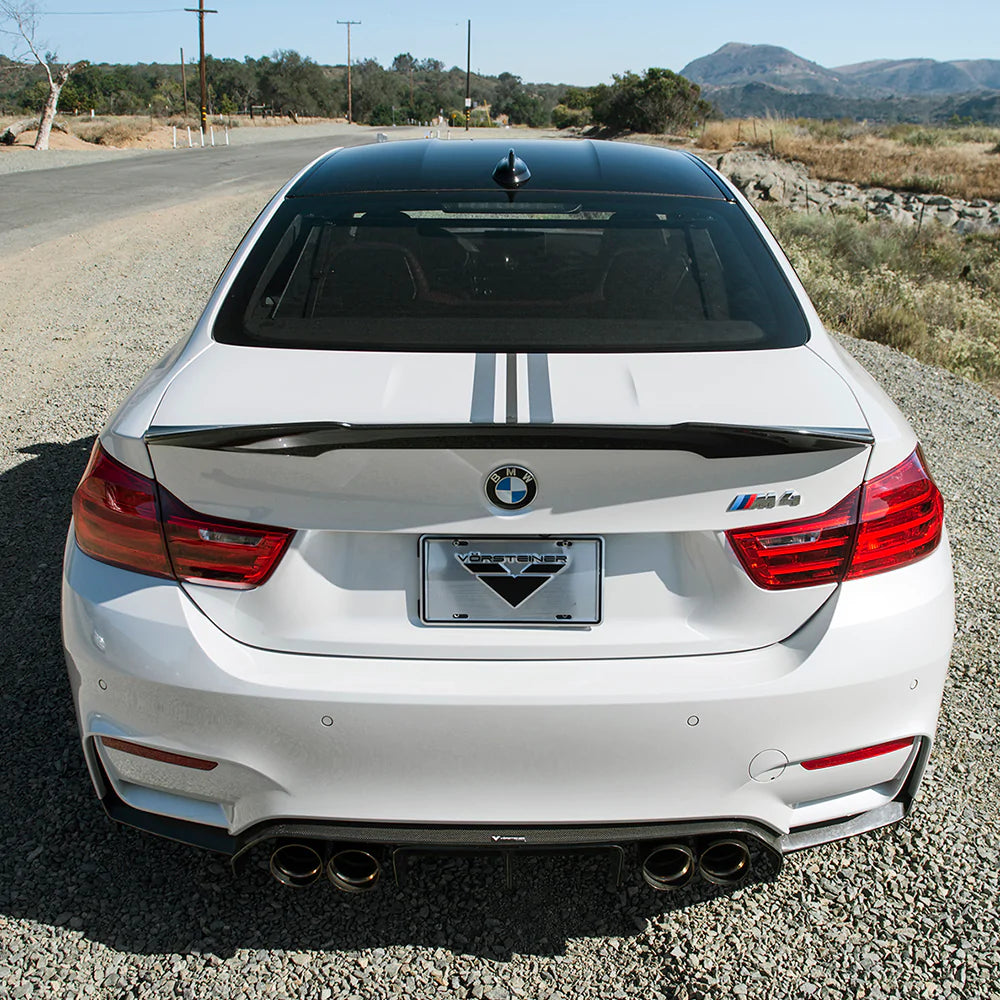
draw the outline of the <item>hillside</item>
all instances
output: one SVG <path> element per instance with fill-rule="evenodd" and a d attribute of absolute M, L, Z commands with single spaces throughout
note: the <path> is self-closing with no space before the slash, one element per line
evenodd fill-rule
<path fill-rule="evenodd" d="M 968 94 L 984 90 L 1000 90 L 1000 60 L 961 60 L 942 62 L 930 59 L 878 60 L 833 68 L 826 68 L 779 46 L 730 42 L 712 53 L 690 62 L 681 70 L 681 74 L 711 91 L 717 88 L 730 88 L 762 83 L 784 92 L 836 95 L 860 98 L 873 98 Z"/>
<path fill-rule="evenodd" d="M 953 117 L 968 117 L 991 124 L 1000 122 L 1000 60 L 958 60 L 947 62 L 919 58 L 899 60 L 882 59 L 832 68 L 823 67 L 779 46 L 732 43 L 687 64 L 680 73 L 702 86 L 706 97 L 724 114 L 733 116 L 775 114 L 802 117 L 841 117 L 896 121 L 946 121 Z"/>

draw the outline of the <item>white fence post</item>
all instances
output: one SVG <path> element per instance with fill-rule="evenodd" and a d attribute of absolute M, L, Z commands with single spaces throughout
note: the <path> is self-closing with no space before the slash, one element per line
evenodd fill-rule
<path fill-rule="evenodd" d="M 175 125 L 173 128 L 173 141 L 172 139 L 173 148 L 176 149 L 177 147 L 177 128 Z"/>
<path fill-rule="evenodd" d="M 192 139 L 191 128 L 189 125 L 187 128 L 188 145 L 190 149 L 193 147 L 193 143 Z"/>
<path fill-rule="evenodd" d="M 204 129 L 200 127 L 199 129 L 200 135 L 200 144 L 203 149 L 205 145 L 205 136 Z"/>
<path fill-rule="evenodd" d="M 215 145 L 214 126 L 210 126 L 210 143 L 213 148 Z"/>

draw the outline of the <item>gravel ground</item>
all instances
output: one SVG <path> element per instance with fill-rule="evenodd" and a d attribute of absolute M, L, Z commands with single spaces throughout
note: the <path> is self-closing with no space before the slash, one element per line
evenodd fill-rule
<path fill-rule="evenodd" d="M 108 225 L 16 255 L 0 253 L 0 580 L 0 651 L 7 730 L 0 765 L 0 997 L 192 998 L 444 996 L 486 998 L 840 998 L 997 998 L 998 833 L 996 535 L 1000 401 L 975 385 L 871 343 L 847 345 L 886 386 L 916 426 L 947 501 L 959 596 L 955 655 L 932 765 L 914 816 L 899 827 L 789 858 L 779 878 L 728 892 L 695 887 L 676 896 L 655 895 L 633 876 L 620 891 L 604 889 L 602 864 L 590 859 L 538 861 L 522 874 L 519 888 L 508 893 L 491 863 L 454 859 L 421 865 L 411 885 L 348 897 L 323 884 L 298 893 L 275 885 L 258 860 L 238 879 L 209 855 L 112 826 L 104 819 L 83 768 L 60 649 L 58 622 L 59 567 L 71 496 L 97 429 L 151 361 L 190 326 L 232 247 L 269 192 L 255 195 L 151 213 L 139 227 Z"/>

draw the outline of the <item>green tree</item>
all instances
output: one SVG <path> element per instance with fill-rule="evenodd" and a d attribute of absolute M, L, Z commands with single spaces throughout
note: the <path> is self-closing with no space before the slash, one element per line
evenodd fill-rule
<path fill-rule="evenodd" d="M 592 112 L 594 121 L 614 130 L 656 133 L 689 129 L 713 112 L 712 105 L 701 98 L 700 86 L 669 70 L 654 67 L 647 70 L 643 77 L 631 72 L 614 76 L 611 86 L 601 84 L 591 89 Z"/>
<path fill-rule="evenodd" d="M 270 59 L 264 57 L 259 64 L 261 71 L 259 86 L 262 99 L 280 113 L 292 115 L 319 115 L 330 112 L 332 101 L 332 87 L 321 67 L 308 57 L 304 58 L 296 51 L 282 50 L 274 53 Z"/>

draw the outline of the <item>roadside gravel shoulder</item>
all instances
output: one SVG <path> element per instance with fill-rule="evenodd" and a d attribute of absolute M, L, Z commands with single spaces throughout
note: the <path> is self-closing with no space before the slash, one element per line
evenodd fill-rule
<path fill-rule="evenodd" d="M 96 431 L 149 365 L 191 327 L 230 251 L 271 191 L 151 212 L 126 231 L 113 223 L 0 259 L 0 628 L 6 726 L 0 768 L 0 996 L 16 998 L 139 998 L 390 997 L 693 1000 L 736 997 L 985 1000 L 996 995 L 1000 814 L 997 742 L 999 630 L 997 613 L 1000 401 L 976 385 L 875 344 L 844 341 L 913 421 L 946 499 L 958 590 L 957 644 L 931 769 L 914 815 L 899 827 L 789 858 L 778 880 L 736 890 L 685 890 L 676 897 L 657 896 L 633 879 L 617 893 L 602 888 L 603 866 L 580 858 L 542 863 L 510 894 L 491 865 L 463 859 L 431 863 L 408 885 L 354 898 L 321 886 L 298 893 L 276 887 L 258 861 L 239 879 L 211 856 L 112 826 L 102 815 L 82 765 L 59 639 L 59 574 L 70 499 Z"/>

